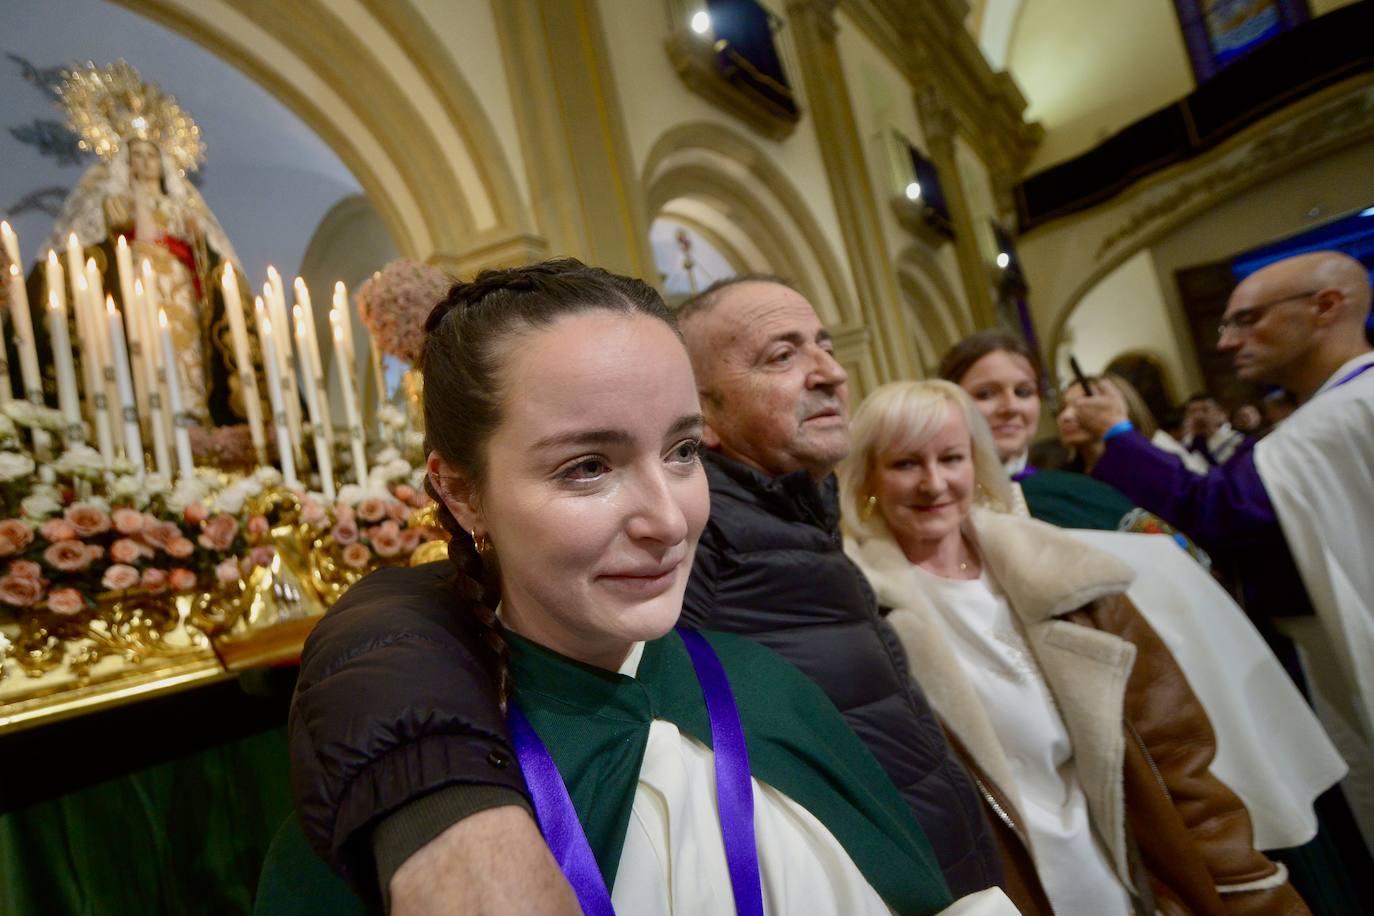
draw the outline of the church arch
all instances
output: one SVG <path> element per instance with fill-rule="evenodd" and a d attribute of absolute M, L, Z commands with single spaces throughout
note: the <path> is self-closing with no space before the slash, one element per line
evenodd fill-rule
<path fill-rule="evenodd" d="M 123 5 L 188 37 L 230 63 L 269 90 L 328 143 L 362 185 L 403 255 L 424 259 L 439 254 L 449 256 L 517 234 L 530 234 L 532 222 L 489 118 L 450 54 L 429 29 L 414 27 L 425 20 L 411 0 L 364 5 L 354 0 L 297 0 L 291 3 L 236 4 L 223 0 L 119 0 Z M 404 60 L 404 77 L 396 63 Z"/>
<path fill-rule="evenodd" d="M 816 308 L 823 321 L 837 328 L 861 323 L 840 264 L 799 192 L 766 154 L 747 139 L 724 126 L 706 121 L 683 123 L 665 132 L 653 145 L 645 162 L 642 180 L 650 218 L 684 211 L 725 242 L 721 250 L 736 253 L 742 269 L 775 273 L 789 277 Z"/>

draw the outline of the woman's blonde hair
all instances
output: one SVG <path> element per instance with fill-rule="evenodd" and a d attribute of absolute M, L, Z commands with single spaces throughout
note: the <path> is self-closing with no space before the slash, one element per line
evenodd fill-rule
<path fill-rule="evenodd" d="M 1115 387 L 1122 396 L 1126 406 L 1128 417 L 1137 430 L 1149 439 L 1159 430 L 1159 425 L 1152 412 L 1135 386 L 1119 374 L 1108 372 L 1098 376 L 1087 376 L 1090 385 L 1097 385 L 1104 382 Z M 1072 381 L 1065 387 L 1065 391 L 1077 385 L 1076 381 Z"/>
<path fill-rule="evenodd" d="M 838 470 L 842 520 L 846 533 L 860 540 L 884 535 L 886 528 L 879 513 L 863 511 L 871 492 L 870 479 L 879 455 L 893 449 L 918 449 L 939 433 L 948 420 L 950 407 L 962 413 L 970 430 L 976 487 L 975 503 L 1008 512 L 1013 502 L 1010 481 L 1000 460 L 988 424 L 969 395 L 955 383 L 939 380 L 889 382 L 870 393 L 854 413 L 851 426 L 852 452 Z"/>

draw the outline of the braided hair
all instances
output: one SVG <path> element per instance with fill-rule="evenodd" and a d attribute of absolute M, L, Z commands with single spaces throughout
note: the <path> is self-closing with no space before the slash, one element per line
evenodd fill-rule
<path fill-rule="evenodd" d="M 654 317 L 677 330 L 674 318 L 657 292 L 644 282 L 585 265 L 574 259 L 558 259 L 521 267 L 485 270 L 468 282 L 456 282 L 427 318 L 420 367 L 424 377 L 423 405 L 427 450 L 461 472 L 479 498 L 486 479 L 486 445 L 500 424 L 509 393 L 503 388 L 504 365 L 518 336 L 550 327 L 557 319 L 597 310 Z M 481 551 L 473 536 L 462 528 L 445 502 L 432 475 L 426 479 L 426 489 L 436 502 L 440 523 L 450 532 L 449 556 L 454 568 L 453 585 L 461 606 L 470 613 L 481 638 L 481 658 L 504 706 L 509 687 L 508 650 L 495 614 L 502 595 L 497 545 L 484 537 Z"/>

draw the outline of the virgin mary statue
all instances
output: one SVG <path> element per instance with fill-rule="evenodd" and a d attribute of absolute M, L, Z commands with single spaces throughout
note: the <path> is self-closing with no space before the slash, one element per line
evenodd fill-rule
<path fill-rule="evenodd" d="M 186 412 L 201 426 L 241 423 L 246 413 L 234 363 L 232 341 L 224 312 L 220 282 L 226 264 L 234 264 L 236 278 L 244 276 L 228 237 L 187 176 L 204 162 L 205 149 L 198 127 L 172 96 L 163 93 L 156 84 L 144 82 L 133 67 L 121 60 L 105 68 L 90 64 L 65 72 L 59 95 L 71 129 L 78 134 L 81 146 L 99 157 L 64 202 L 44 250 L 64 251 L 70 234 L 75 234 L 87 258 L 94 257 L 103 274 L 105 290 L 117 299 L 121 296 L 114 250 L 121 235 L 131 247 L 135 269 L 146 260 L 152 262 L 157 284 L 157 300 L 168 316 Z M 31 297 L 31 301 L 44 302 L 47 296 Z M 36 331 L 45 323 L 34 321 Z"/>

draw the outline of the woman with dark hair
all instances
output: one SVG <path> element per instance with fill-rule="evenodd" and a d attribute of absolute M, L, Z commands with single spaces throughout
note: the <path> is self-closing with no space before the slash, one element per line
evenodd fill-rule
<path fill-rule="evenodd" d="M 542 832 L 586 913 L 944 913 L 953 902 L 925 836 L 885 773 L 817 687 L 774 653 L 742 637 L 675 629 L 695 549 L 709 512 L 708 488 L 699 456 L 703 426 L 696 384 L 672 316 L 651 286 L 568 260 L 484 273 L 453 288 L 427 321 L 422 365 L 430 490 L 451 536 L 455 613 L 472 615 Z M 953 905 L 961 913 L 1014 913 L 1001 891 L 993 887 Z"/>
<path fill-rule="evenodd" d="M 1035 518 L 1063 527 L 1111 530 L 1161 530 L 1140 528 L 1142 517 L 1135 505 L 1116 489 L 1080 473 L 1039 469 L 1029 463 L 1030 447 L 1040 420 L 1044 375 L 1038 356 L 1020 337 L 1003 330 L 985 330 L 966 337 L 947 352 L 939 365 L 939 376 L 960 386 L 971 396 L 991 428 L 999 456 L 1016 486 L 1017 507 Z"/>

